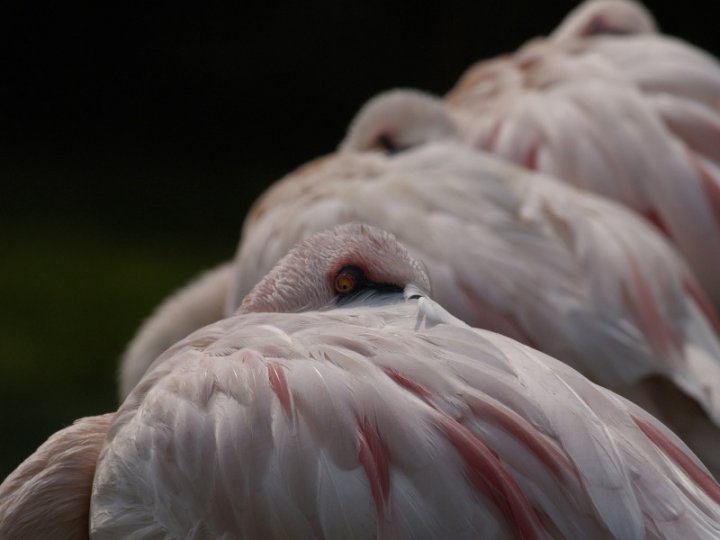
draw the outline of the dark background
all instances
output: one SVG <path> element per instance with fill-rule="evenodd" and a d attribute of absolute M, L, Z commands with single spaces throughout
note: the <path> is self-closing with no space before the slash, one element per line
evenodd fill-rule
<path fill-rule="evenodd" d="M 200 270 L 232 256 L 242 218 L 250 203 L 267 185 L 303 162 L 335 149 L 356 109 L 373 94 L 392 87 L 415 87 L 441 94 L 448 90 L 464 69 L 475 60 L 513 50 L 527 39 L 550 32 L 576 3 L 566 1 L 444 2 L 425 7 L 373 2 L 316 1 L 312 7 L 277 3 L 180 6 L 173 2 L 98 2 L 96 6 L 3 2 L 0 11 L 0 227 L 0 479 L 48 435 L 79 416 L 103 413 L 116 407 L 114 371 L 117 359 L 138 324 L 162 298 Z M 720 54 L 720 39 L 711 3 L 666 1 L 648 3 L 664 31 Z"/>

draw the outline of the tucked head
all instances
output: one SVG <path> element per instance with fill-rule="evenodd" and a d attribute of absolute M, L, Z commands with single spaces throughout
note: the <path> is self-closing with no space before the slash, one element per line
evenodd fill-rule
<path fill-rule="evenodd" d="M 353 120 L 346 136 L 340 147 L 344 151 L 361 151 L 378 150 L 390 154 L 398 152 L 433 141 L 457 138 L 457 130 L 443 102 L 435 96 L 414 90 L 394 90 L 382 93 L 368 101 L 361 109 Z"/>
<path fill-rule="evenodd" d="M 655 22 L 649 11 L 639 3 L 632 0 L 586 0 L 571 12 L 551 36 L 551 40 L 556 43 L 568 42 L 580 38 L 586 38 L 601 35 L 621 35 L 655 33 L 657 30 Z"/>
<path fill-rule="evenodd" d="M 346 224 L 329 231 L 318 233 L 294 247 L 244 299 L 238 313 L 261 312 L 294 312 L 316 310 L 350 303 L 368 296 L 399 295 L 410 286 L 416 286 L 426 291 L 430 290 L 429 279 L 422 267 L 392 235 L 380 229 L 362 224 Z"/>

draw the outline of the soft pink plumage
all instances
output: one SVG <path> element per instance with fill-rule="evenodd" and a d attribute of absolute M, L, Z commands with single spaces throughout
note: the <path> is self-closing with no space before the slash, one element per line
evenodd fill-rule
<path fill-rule="evenodd" d="M 89 510 L 93 479 L 97 458 L 102 448 L 105 435 L 114 415 L 108 414 L 99 416 L 83 418 L 52 436 L 0 484 L 0 538 L 6 539 L 49 540 L 75 540 L 88 537 Z"/>
<path fill-rule="evenodd" d="M 720 471 L 719 455 L 712 448 L 720 443 L 720 349 L 716 315 L 685 265 L 658 233 L 623 207 L 447 141 L 430 143 L 395 154 L 342 152 L 305 166 L 273 186 L 256 204 L 246 220 L 233 276 L 223 270 L 221 280 L 232 280 L 226 313 L 231 315 L 243 297 L 297 241 L 342 222 L 359 221 L 377 225 L 396 234 L 427 267 L 439 303 L 471 325 L 497 331 L 531 345 L 566 362 L 595 381 L 635 400 L 673 427 L 714 471 Z M 398 92 L 376 98 L 354 122 L 349 141 L 390 128 L 397 135 L 445 137 L 442 117 L 434 114 L 430 97 Z M 123 362 L 123 389 L 128 393 L 153 359 L 133 344 Z M 194 298 L 208 286 L 203 282 L 185 289 L 172 303 L 175 312 L 192 311 Z M 150 324 L 159 319 L 175 320 L 173 314 L 160 310 Z"/>
<path fill-rule="evenodd" d="M 720 306 L 720 200 L 720 64 L 715 58 L 684 42 L 656 33 L 650 15 L 639 5 L 625 0 L 592 0 L 581 5 L 547 40 L 533 40 L 514 54 L 477 64 L 469 69 L 445 99 L 462 130 L 464 139 L 480 148 L 524 166 L 546 172 L 572 184 L 621 201 L 658 226 L 679 248 L 716 304 Z"/>
<path fill-rule="evenodd" d="M 428 278 L 387 233 L 353 224 L 314 237 L 294 249 L 248 297 L 239 314 L 197 331 L 161 355 L 113 418 L 107 415 L 92 444 L 103 444 L 92 487 L 89 535 L 94 539 L 130 537 L 287 538 L 525 538 L 707 538 L 720 535 L 720 487 L 686 447 L 663 426 L 635 405 L 591 383 L 567 366 L 498 334 L 469 328 L 423 294 Z M 332 289 L 333 275 L 341 265 L 357 265 L 380 282 L 378 292 L 367 294 L 361 289 L 339 309 Z M 0 517 L 0 536 L 14 534 L 12 510 Z M 0 489 L 10 510 L 18 487 L 8 480 Z M 46 507 L 48 520 L 36 522 L 37 530 L 47 529 L 59 515 Z M 25 491 L 30 493 L 42 470 L 28 476 Z M 84 440 L 70 428 L 60 438 Z M 302 304 L 310 311 L 282 313 Z M 90 478 L 84 471 L 79 476 L 89 488 Z M 87 510 L 79 502 L 73 512 Z"/>

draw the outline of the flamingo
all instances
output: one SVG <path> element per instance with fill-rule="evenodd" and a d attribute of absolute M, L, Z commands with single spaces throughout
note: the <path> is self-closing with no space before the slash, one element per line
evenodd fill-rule
<path fill-rule="evenodd" d="M 594 381 L 637 402 L 676 431 L 716 475 L 720 470 L 720 362 L 720 322 L 689 269 L 666 241 L 652 227 L 620 205 L 473 150 L 445 137 L 449 125 L 431 111 L 425 120 L 419 119 L 424 103 L 432 107 L 434 100 L 420 94 L 393 92 L 375 99 L 359 113 L 340 152 L 305 165 L 270 188 L 254 205 L 244 223 L 242 237 L 232 273 L 223 265 L 218 278 L 229 292 L 225 312 L 231 315 L 254 285 L 298 242 L 316 233 L 353 220 L 369 223 L 392 232 L 425 264 L 439 302 L 453 314 L 473 326 L 500 332 L 564 361 Z M 155 358 L 144 349 L 152 344 L 151 352 L 170 346 L 152 331 L 157 324 L 177 324 L 187 332 L 193 331 L 174 315 L 190 311 L 205 288 L 221 286 L 201 281 L 190 285 L 170 301 L 174 314 L 161 308 L 141 330 L 123 359 L 121 370 L 122 396 L 130 392 Z M 379 136 L 385 143 L 406 149 L 391 154 L 352 150 L 369 134 L 387 133 L 391 123 L 392 138 Z M 416 147 L 407 147 L 408 141 L 426 141 Z M 404 117 L 412 120 L 408 129 L 402 124 Z"/>
<path fill-rule="evenodd" d="M 88 420 L 55 435 L 0 485 L 0 537 L 37 537 L 54 524 L 53 538 L 68 537 L 61 518 L 70 513 L 87 516 L 90 539 L 146 537 L 219 538 L 581 538 L 706 538 L 720 536 L 720 487 L 688 448 L 666 428 L 638 406 L 589 381 L 567 365 L 504 336 L 467 326 L 428 297 L 429 279 L 422 267 L 389 233 L 363 224 L 349 224 L 316 234 L 293 248 L 244 299 L 235 315 L 194 332 L 160 355 L 115 414 Z M 62 462 L 72 439 L 103 450 L 86 454 L 84 466 L 48 475 L 47 454 Z M 55 489 L 44 478 L 68 484 L 75 475 L 91 501 L 46 496 Z"/>
<path fill-rule="evenodd" d="M 61 430 L 53 435 L 7 477 L 0 486 L 0 538 L 7 539 L 60 540 L 75 540 L 88 537 L 88 529 L 91 488 L 97 459 L 101 451 L 105 436 L 114 416 L 113 412 L 107 414 L 79 419 L 71 426 Z"/>
<path fill-rule="evenodd" d="M 123 355 L 121 366 L 121 385 L 120 397 L 124 398 L 135 384 L 142 377 L 150 363 L 171 345 L 201 327 L 221 319 L 226 315 L 225 306 L 232 289 L 232 282 L 235 272 L 234 264 L 230 261 L 219 265 L 215 268 L 202 273 L 188 285 L 162 302 L 146 320 L 131 341 Z"/>
<path fill-rule="evenodd" d="M 620 201 L 650 220 L 674 242 L 718 307 L 720 301 L 720 64 L 714 57 L 678 39 L 658 34 L 652 17 L 641 5 L 625 0 L 591 0 L 580 5 L 548 39 L 534 39 L 513 54 L 479 63 L 469 68 L 444 99 L 468 143 L 525 167 L 549 173 L 574 185 Z"/>

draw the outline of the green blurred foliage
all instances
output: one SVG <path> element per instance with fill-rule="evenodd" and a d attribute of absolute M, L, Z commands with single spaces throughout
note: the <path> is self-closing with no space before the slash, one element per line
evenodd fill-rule
<path fill-rule="evenodd" d="M 0 431 L 4 434 L 0 449 L 0 478 L 4 477 L 52 433 L 80 417 L 108 412 L 117 408 L 115 375 L 118 358 L 140 322 L 164 297 L 203 269 L 232 256 L 234 245 L 221 247 L 212 242 L 153 241 L 140 238 L 126 238 L 64 227 L 29 230 L 5 230 L 0 237 L 4 258 L 0 268 L 0 410 Z"/>

